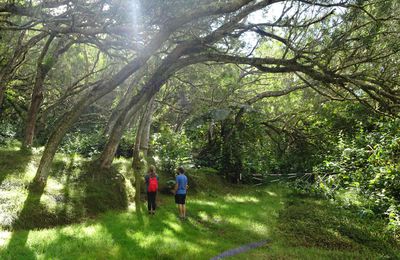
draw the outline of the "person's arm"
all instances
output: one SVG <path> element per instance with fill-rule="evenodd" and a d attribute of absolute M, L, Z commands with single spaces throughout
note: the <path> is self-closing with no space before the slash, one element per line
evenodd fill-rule
<path fill-rule="evenodd" d="M 175 180 L 175 185 L 173 191 L 173 192 L 175 195 L 178 189 L 178 183 L 177 176 Z"/>

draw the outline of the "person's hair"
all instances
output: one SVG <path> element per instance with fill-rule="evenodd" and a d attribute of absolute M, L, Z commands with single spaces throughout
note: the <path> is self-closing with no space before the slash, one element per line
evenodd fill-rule
<path fill-rule="evenodd" d="M 156 174 L 156 169 L 154 165 L 150 165 L 148 171 L 150 175 L 150 176 L 154 177 Z"/>
<path fill-rule="evenodd" d="M 181 174 L 185 172 L 183 167 L 181 166 L 180 165 L 177 169 L 178 173 Z"/>

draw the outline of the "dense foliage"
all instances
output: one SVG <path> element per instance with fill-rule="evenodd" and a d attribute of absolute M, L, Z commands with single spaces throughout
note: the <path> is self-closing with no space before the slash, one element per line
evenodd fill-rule
<path fill-rule="evenodd" d="M 56 153 L 79 154 L 93 161 L 102 170 L 96 171 L 100 187 L 112 186 L 114 175 L 107 175 L 102 172 L 113 172 L 113 157 L 132 158 L 132 169 L 138 180 L 143 172 L 143 159 L 154 162 L 160 171 L 172 176 L 176 167 L 182 165 L 191 168 L 210 167 L 230 183 L 263 184 L 278 176 L 280 180 L 297 179 L 295 183 L 301 190 L 320 193 L 338 201 L 342 192 L 351 192 L 360 196 L 362 213 L 383 216 L 388 220 L 390 230 L 397 234 L 400 225 L 399 128 L 400 86 L 399 75 L 400 29 L 398 21 L 400 6 L 398 1 L 347 0 L 279 1 L 224 0 L 136 1 L 47 1 L 7 0 L 0 2 L 0 146 L 16 139 L 20 140 L 24 151 L 44 146 L 32 181 L 43 190 L 48 180 Z M 91 194 L 98 195 L 94 187 Z"/>

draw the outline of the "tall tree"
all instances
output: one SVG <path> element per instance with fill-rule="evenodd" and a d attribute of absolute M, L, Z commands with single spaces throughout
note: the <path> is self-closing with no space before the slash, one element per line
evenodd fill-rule
<path fill-rule="evenodd" d="M 81 1 L 71 2 L 56 1 L 8 3 L 0 4 L 0 12 L 13 17 L 24 17 L 24 23 L 6 19 L 0 23 L 6 29 L 40 31 L 47 35 L 68 35 L 80 42 L 94 46 L 120 63 L 111 74 L 104 75 L 88 86 L 82 96 L 59 120 L 48 140 L 35 179 L 37 183 L 44 185 L 55 153 L 66 132 L 87 108 L 106 95 L 111 93 L 128 79 L 134 76 L 156 56 L 163 58 L 148 75 L 137 77 L 144 83 L 135 95 L 128 96 L 129 103 L 125 104 L 111 132 L 105 149 L 101 157 L 102 165 L 109 167 L 120 139 L 127 125 L 127 115 L 136 113 L 159 91 L 163 84 L 179 70 L 190 65 L 201 63 L 214 64 L 237 64 L 241 70 L 258 71 L 265 74 L 284 74 L 295 75 L 309 87 L 324 95 L 345 99 L 351 98 L 385 112 L 397 111 L 399 100 L 398 81 L 390 69 L 385 66 L 386 62 L 393 64 L 399 49 L 393 40 L 399 32 L 394 30 L 398 3 L 391 1 L 383 4 L 371 1 L 335 0 L 327 1 L 243 0 L 211 2 L 207 1 L 179 1 L 181 9 L 177 10 L 175 4 L 157 1 L 136 1 L 130 7 L 128 2 L 106 2 L 101 0 L 88 2 Z M 255 20 L 260 11 L 268 12 L 279 10 L 279 16 L 262 16 Z M 141 21 L 130 20 L 133 11 L 137 11 L 137 17 L 141 17 Z M 278 46 L 279 51 L 268 52 L 269 46 Z M 380 43 L 382 48 L 376 48 Z"/>

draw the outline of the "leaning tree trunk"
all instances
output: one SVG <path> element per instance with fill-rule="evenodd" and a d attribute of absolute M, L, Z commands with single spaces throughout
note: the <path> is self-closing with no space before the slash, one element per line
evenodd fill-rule
<path fill-rule="evenodd" d="M 133 149 L 132 168 L 134 172 L 135 180 L 135 201 L 136 205 L 140 205 L 141 182 L 141 180 L 143 171 L 145 166 L 145 162 L 144 164 L 145 159 L 144 155 L 140 151 L 140 144 L 142 132 L 143 132 L 145 117 L 147 116 L 144 114 L 141 119 L 137 130 L 134 147 Z M 136 208 L 140 209 L 140 206 Z"/>
<path fill-rule="evenodd" d="M 163 84 L 167 81 L 170 76 L 183 67 L 197 62 L 196 58 L 181 60 L 175 63 L 185 52 L 189 48 L 193 45 L 183 45 L 177 47 L 169 54 L 147 82 L 142 88 L 139 93 L 132 98 L 129 103 L 120 114 L 111 132 L 107 143 L 99 159 L 101 168 L 110 168 L 116 151 L 118 147 L 119 142 L 128 123 L 130 118 L 142 107 L 144 103 L 149 101 L 160 89 Z"/>
<path fill-rule="evenodd" d="M 149 131 L 151 124 L 151 120 L 154 107 L 154 102 L 155 96 L 153 96 L 148 103 L 145 111 L 141 119 L 137 130 L 133 152 L 132 167 L 134 172 L 135 180 L 135 191 L 136 189 L 135 198 L 135 202 L 137 206 L 137 210 L 140 210 L 140 196 L 142 177 L 142 173 L 145 169 L 148 144 L 149 140 Z"/>
<path fill-rule="evenodd" d="M 109 93 L 123 82 L 130 76 L 142 67 L 148 60 L 155 51 L 159 49 L 173 31 L 171 27 L 170 29 L 159 33 L 147 47 L 148 48 L 143 49 L 140 56 L 136 58 L 123 67 L 120 71 L 109 80 L 103 82 L 94 87 L 89 94 L 82 97 L 74 107 L 68 112 L 63 115 L 55 129 L 51 135 L 46 145 L 37 171 L 34 180 L 37 185 L 45 185 L 50 168 L 51 163 L 58 147 L 67 131 L 89 105 Z"/>
<path fill-rule="evenodd" d="M 149 149 L 150 130 L 152 121 L 152 117 L 154 112 L 155 105 L 154 104 L 156 95 L 154 95 L 149 102 L 147 108 L 145 116 L 145 120 L 143 128 L 141 135 L 140 145 L 140 149 L 143 153 L 144 156 L 147 157 L 148 147 Z"/>
<path fill-rule="evenodd" d="M 80 106 L 73 108 L 62 117 L 58 126 L 51 135 L 47 143 L 34 180 L 40 184 L 45 184 L 48 174 L 50 165 L 54 157 L 57 148 L 69 127 L 75 122 L 86 107 L 98 99 L 110 92 L 114 89 L 144 65 L 148 60 L 168 39 L 171 34 L 185 24 L 196 19 L 217 14 L 232 13 L 251 2 L 251 0 L 243 0 L 223 5 L 217 4 L 211 4 L 204 9 L 197 9 L 182 16 L 172 20 L 164 27 L 159 32 L 145 48 L 141 50 L 141 55 L 129 63 L 112 78 L 96 86 L 89 97 L 83 97 L 77 105 Z M 178 58 L 185 54 L 197 51 L 195 47 L 199 48 L 205 43 L 211 44 L 222 38 L 229 31 L 234 29 L 233 25 L 237 23 L 250 13 L 271 3 L 267 3 L 250 6 L 244 10 L 230 21 L 203 39 L 203 41 L 197 39 L 190 42 L 192 44 L 184 44 L 176 47 L 177 49 L 174 53 L 173 57 L 166 57 L 167 63 L 169 67 L 175 63 Z M 150 87 L 151 94 L 157 93 L 161 85 L 155 83 L 156 87 Z M 189 61 L 186 65 L 197 63 Z M 164 82 L 168 76 L 164 75 L 165 79 Z M 173 60 L 173 63 L 167 61 Z"/>
<path fill-rule="evenodd" d="M 142 173 L 144 169 L 145 165 L 145 156 L 140 151 L 141 142 L 141 138 L 144 128 L 144 124 L 146 120 L 146 114 L 147 110 L 145 112 L 141 118 L 138 127 L 136 134 L 135 143 L 133 149 L 132 168 L 134 173 L 135 181 L 135 202 L 137 211 L 140 211 L 140 198 L 142 177 Z"/>
<path fill-rule="evenodd" d="M 136 114 L 145 103 L 148 98 L 146 93 L 142 91 L 142 92 L 135 96 L 133 100 L 137 100 L 138 101 L 133 103 L 135 104 L 132 108 L 127 107 L 121 112 L 109 136 L 108 141 L 99 159 L 100 163 L 100 167 L 105 169 L 110 168 L 113 160 L 120 141 L 126 127 L 129 123 L 131 118 L 135 116 Z"/>
<path fill-rule="evenodd" d="M 61 143 L 62 139 L 71 125 L 77 120 L 83 111 L 87 107 L 89 102 L 91 102 L 91 99 L 83 99 L 70 111 L 66 113 L 58 123 L 49 138 L 46 145 L 37 170 L 34 180 L 33 179 L 34 184 L 40 187 L 45 186 L 49 172 L 52 161 L 60 143 Z"/>
<path fill-rule="evenodd" d="M 135 84 L 131 84 L 118 104 L 114 109 L 109 119 L 106 127 L 104 133 L 106 136 L 110 136 L 111 133 L 118 119 L 120 114 L 124 111 L 125 107 L 129 104 L 130 99 L 133 98 L 133 94 L 132 94 L 134 90 Z"/>
<path fill-rule="evenodd" d="M 32 93 L 31 102 L 28 111 L 25 128 L 25 134 L 23 142 L 23 148 L 29 148 L 32 146 L 35 133 L 35 129 L 37 117 L 41 105 L 43 100 L 43 87 L 46 76 L 50 69 L 50 66 L 43 64 L 43 61 L 49 49 L 49 47 L 55 36 L 51 35 L 45 44 L 39 57 L 37 63 L 37 69 L 34 86 Z"/>
<path fill-rule="evenodd" d="M 25 129 L 25 135 L 23 143 L 23 148 L 29 148 L 32 146 L 35 135 L 36 123 L 38 115 L 43 99 L 44 82 L 50 70 L 58 60 L 60 56 L 67 51 L 73 45 L 73 41 L 68 42 L 63 46 L 63 39 L 59 39 L 56 48 L 51 55 L 51 62 L 43 63 L 44 59 L 47 54 L 49 47 L 55 36 L 51 35 L 46 43 L 38 60 L 37 69 L 37 74 L 35 80 L 30 106 L 28 112 Z"/>
<path fill-rule="evenodd" d="M 6 82 L 3 80 L 4 76 L 0 74 L 0 115 L 1 115 L 3 104 L 3 102 L 5 94 L 6 86 L 5 87 Z"/>
<path fill-rule="evenodd" d="M 23 148 L 30 148 L 32 145 L 35 134 L 36 122 L 38 113 L 43 100 L 43 88 L 42 86 L 44 82 L 44 75 L 40 73 L 41 74 L 40 79 L 37 79 L 32 95 L 31 102 L 28 112 L 27 119 L 25 127 L 25 134 L 23 142 Z"/>

